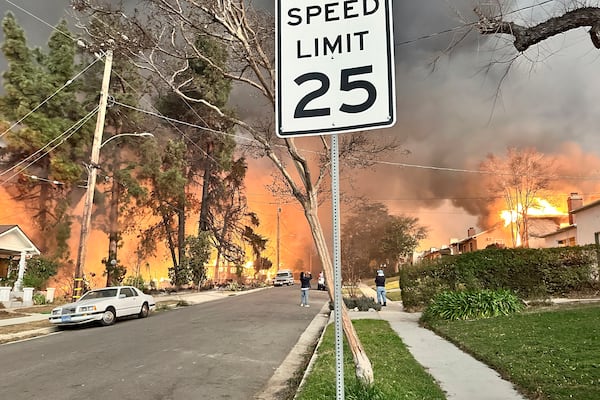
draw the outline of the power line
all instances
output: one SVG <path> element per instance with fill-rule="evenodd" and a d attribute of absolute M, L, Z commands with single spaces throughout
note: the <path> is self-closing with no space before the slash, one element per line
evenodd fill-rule
<path fill-rule="evenodd" d="M 460 30 L 478 25 L 479 21 L 472 22 L 461 25 L 455 27 L 424 35 L 411 39 L 400 42 L 394 44 L 396 47 L 414 43 L 424 40 L 430 39 L 435 37 Z M 491 17 L 492 19 L 496 19 L 501 17 L 504 15 L 508 15 L 523 11 L 547 4 L 557 0 L 546 0 L 538 3 L 520 8 L 503 14 Z"/>
<path fill-rule="evenodd" d="M 218 164 L 219 162 L 213 156 L 209 154 L 176 125 L 165 116 L 156 109 L 152 103 L 148 102 L 149 106 L 154 110 L 157 116 L 159 116 L 168 122 L 172 127 L 178 131 L 181 136 L 198 149 L 209 159 Z M 115 71 L 114 74 L 120 78 L 123 82 L 137 94 L 141 96 L 138 97 L 142 100 L 144 96 L 140 94 L 136 87 L 130 84 L 125 78 Z M 181 98 L 186 105 L 194 114 L 201 121 L 206 124 L 205 120 L 197 112 L 189 103 L 186 98 Z M 213 130 L 207 126 L 203 127 L 195 126 L 193 127 L 204 130 L 208 132 L 227 135 L 227 133 L 225 132 Z M 107 28 L 111 28 L 106 22 L 94 15 L 93 18 Z M 131 61 L 133 65 L 136 65 L 135 61 L 129 56 L 126 57 Z"/>
<path fill-rule="evenodd" d="M 0 138 L 4 137 L 7 133 L 22 122 L 28 117 L 40 108 L 68 86 L 73 83 L 73 81 L 80 77 L 84 73 L 88 70 L 97 62 L 98 62 L 99 58 L 96 58 L 94 61 L 81 71 L 72 78 L 70 79 L 47 98 L 31 110 L 24 116 L 7 128 L 4 132 L 0 134 Z"/>
<path fill-rule="evenodd" d="M 32 17 L 43 24 L 60 33 L 70 39 L 75 40 L 72 36 L 67 33 L 60 30 L 53 26 L 49 23 L 26 9 L 20 6 L 9 0 L 5 0 L 5 1 L 21 11 Z"/>
<path fill-rule="evenodd" d="M 98 106 L 90 112 L 74 124 L 57 137 L 53 139 L 43 147 L 7 170 L 0 173 L 0 177 L 16 169 L 29 160 L 35 157 L 35 159 L 5 180 L 0 182 L 0 186 L 4 185 L 29 167 L 34 164 L 53 150 L 62 144 L 66 140 L 74 134 L 98 111 Z M 54 146 L 42 153 L 43 150 L 50 146 L 53 142 L 57 142 Z"/>
<path fill-rule="evenodd" d="M 172 124 L 182 135 L 206 154 L 207 153 L 188 137 L 173 124 L 177 124 L 204 130 L 216 134 L 227 135 L 239 140 L 243 140 L 253 142 L 257 142 L 255 139 L 244 136 L 216 130 L 209 127 L 183 121 L 173 118 L 168 117 L 160 113 L 146 110 L 120 102 L 116 101 L 114 103 L 126 108 L 162 119 Z M 497 174 L 496 172 L 446 167 L 442 167 L 430 165 L 422 165 L 388 161 L 374 160 L 373 164 L 396 166 L 407 168 L 424 169 L 429 170 L 478 174 Z M 479 23 L 474 22 L 468 24 L 425 35 L 418 38 L 395 44 L 401 45 L 431 38 L 446 33 Z M 556 1 L 554 0 L 545 0 L 545 1 L 527 6 L 508 12 L 502 15 L 507 15 L 541 6 Z M 40 21 L 70 38 L 72 37 L 52 26 L 32 13 L 16 5 L 9 0 L 4 0 Z M 556 178 L 576 180 L 600 179 L 596 176 L 591 177 L 575 176 L 555 176 Z M 305 149 L 300 149 L 306 153 L 322 154 L 321 152 Z M 287 148 L 283 145 L 280 145 L 274 144 L 273 147 Z M 193 111 L 195 111 L 186 100 L 186 105 Z M 127 81 L 120 76 L 123 81 L 127 83 L 129 87 L 133 87 Z M 501 15 L 494 18 L 502 17 Z"/>

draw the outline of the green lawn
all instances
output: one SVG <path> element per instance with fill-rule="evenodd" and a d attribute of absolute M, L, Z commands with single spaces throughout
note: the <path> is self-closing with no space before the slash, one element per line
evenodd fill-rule
<path fill-rule="evenodd" d="M 472 321 L 434 322 L 433 329 L 439 334 L 449 339 L 501 373 L 504 377 L 514 383 L 531 399 L 558 400 L 566 399 L 589 400 L 600 400 L 600 305 L 582 305 L 575 307 L 553 307 L 526 312 L 510 316 Z"/>
<path fill-rule="evenodd" d="M 397 277 L 393 277 L 386 280 L 386 286 L 385 284 L 386 290 L 399 289 L 399 281 Z"/>
<path fill-rule="evenodd" d="M 357 320 L 352 322 L 373 365 L 375 380 L 374 388 L 368 393 L 362 392 L 354 375 L 354 366 L 349 348 L 344 343 L 344 362 L 345 400 L 433 400 L 446 398 L 442 391 L 435 383 L 432 378 L 414 359 L 387 321 L 377 320 Z M 298 394 L 297 400 L 330 400 L 336 398 L 335 359 L 335 348 L 334 327 L 331 323 L 327 328 L 323 341 L 317 351 L 318 357 L 310 373 Z"/>

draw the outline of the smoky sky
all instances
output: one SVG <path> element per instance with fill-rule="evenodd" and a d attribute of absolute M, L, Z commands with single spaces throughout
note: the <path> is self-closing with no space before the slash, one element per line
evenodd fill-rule
<path fill-rule="evenodd" d="M 580 175 L 593 172 L 600 153 L 600 142 L 597 138 L 600 112 L 598 67 L 600 51 L 594 48 L 584 28 L 573 30 L 536 45 L 517 57 L 509 36 L 481 36 L 472 24 L 478 20 L 472 9 L 479 2 L 464 0 L 396 0 L 393 5 L 396 75 L 397 122 L 394 127 L 371 133 L 381 137 L 398 139 L 409 155 L 400 152 L 386 157 L 385 161 L 407 165 L 382 165 L 356 175 L 365 181 L 359 186 L 366 196 L 385 203 L 392 211 L 422 217 L 424 212 L 449 204 L 465 216 L 479 217 L 480 225 L 490 212 L 479 174 L 457 170 L 475 170 L 488 153 L 503 154 L 508 146 L 533 147 L 544 154 L 560 156 L 566 165 L 563 174 Z M 564 11 L 564 2 L 547 3 L 531 0 L 500 2 L 511 7 L 503 10 L 506 18 L 523 23 L 532 23 Z M 13 2 L 54 26 L 70 7 L 68 0 L 14 0 Z M 31 44 L 42 46 L 52 30 L 31 16 L 0 0 L 0 12 L 13 11 L 26 31 Z M 464 237 L 468 226 L 461 220 L 439 232 L 434 232 L 438 241 L 451 237 Z M 582 184 L 571 181 L 567 190 L 595 190 L 595 182 Z M 273 10 L 273 2 L 258 0 L 252 4 Z M 577 158 L 570 163 L 566 153 Z M 525 9 L 517 13 L 506 13 L 519 8 Z M 460 43 L 449 49 L 460 38 Z"/>

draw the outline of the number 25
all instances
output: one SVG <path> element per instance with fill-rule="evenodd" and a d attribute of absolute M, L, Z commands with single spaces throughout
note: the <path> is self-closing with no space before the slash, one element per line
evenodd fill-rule
<path fill-rule="evenodd" d="M 375 87 L 371 82 L 364 80 L 359 80 L 350 81 L 351 76 L 372 73 L 372 65 L 367 66 L 344 69 L 341 72 L 341 77 L 340 90 L 348 92 L 355 89 L 364 89 L 367 93 L 367 98 L 364 102 L 354 105 L 343 103 L 339 110 L 346 113 L 360 113 L 370 108 L 374 103 L 377 96 L 377 92 Z M 330 87 L 330 81 L 327 75 L 319 72 L 309 72 L 298 77 L 293 81 L 299 86 L 308 81 L 315 80 L 321 83 L 320 87 L 304 96 L 298 103 L 295 109 L 294 118 L 305 118 L 312 117 L 327 116 L 331 114 L 330 108 L 316 108 L 310 109 L 306 107 L 310 102 L 326 94 Z"/>

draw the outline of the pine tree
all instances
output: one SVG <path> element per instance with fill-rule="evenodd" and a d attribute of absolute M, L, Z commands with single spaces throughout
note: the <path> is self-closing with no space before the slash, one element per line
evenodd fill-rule
<path fill-rule="evenodd" d="M 65 84 L 74 76 L 76 47 L 71 37 L 65 21 L 60 22 L 49 38 L 47 51 L 28 48 L 25 33 L 12 14 L 8 13 L 2 22 L 4 41 L 1 48 L 8 62 L 8 70 L 3 74 L 5 95 L 0 98 L 0 112 L 5 119 L 12 121 L 23 121 L 5 135 L 7 145 L 6 154 L 14 164 L 30 156 L 33 160 L 24 165 L 23 174 L 10 189 L 10 193 L 15 199 L 28 205 L 39 228 L 37 239 L 40 248 L 46 252 L 52 251 L 52 256 L 58 258 L 69 256 L 66 242 L 70 235 L 69 197 L 81 175 L 82 169 L 80 164 L 83 146 L 91 130 L 91 124 L 84 124 L 76 129 L 70 129 L 87 114 L 77 99 L 77 83 Z M 32 175 L 43 179 L 35 181 L 25 178 Z M 46 184 L 57 180 L 61 185 Z"/>

